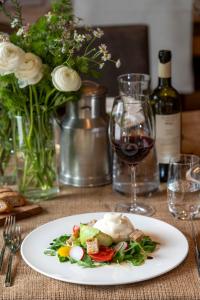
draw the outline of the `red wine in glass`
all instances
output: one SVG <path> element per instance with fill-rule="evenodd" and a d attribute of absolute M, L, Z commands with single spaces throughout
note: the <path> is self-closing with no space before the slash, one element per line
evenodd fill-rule
<path fill-rule="evenodd" d="M 129 203 L 125 202 L 116 204 L 116 210 L 121 211 L 134 213 L 142 215 L 152 215 L 155 211 L 153 207 L 144 203 L 137 203 L 136 190 L 136 173 L 135 166 L 144 160 L 154 146 L 154 130 L 152 112 L 147 96 L 137 94 L 129 96 L 125 95 L 121 95 L 115 98 L 111 114 L 109 126 L 109 135 L 111 143 L 118 157 L 130 167 L 131 181 L 131 202 Z"/>
<path fill-rule="evenodd" d="M 144 136 L 137 135 L 139 136 L 123 136 L 119 142 L 115 141 L 113 144 L 114 149 L 121 160 L 130 165 L 136 165 L 141 161 L 148 155 L 154 144 L 154 140 L 150 137 Z"/>

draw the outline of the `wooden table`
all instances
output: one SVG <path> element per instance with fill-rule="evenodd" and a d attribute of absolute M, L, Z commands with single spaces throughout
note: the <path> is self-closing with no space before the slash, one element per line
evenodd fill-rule
<path fill-rule="evenodd" d="M 175 226 L 184 233 L 188 240 L 190 247 L 188 256 L 183 263 L 173 270 L 157 278 L 143 282 L 128 285 L 100 287 L 79 285 L 61 282 L 44 276 L 33 270 L 25 264 L 19 255 L 15 260 L 14 267 L 15 278 L 13 286 L 9 288 L 4 288 L 4 274 L 0 274 L 0 299 L 9 300 L 9 299 L 18 300 L 44 300 L 74 300 L 78 299 L 97 300 L 119 300 L 126 299 L 155 300 L 160 299 L 165 300 L 177 299 L 186 300 L 200 299 L 200 282 L 195 262 L 194 247 L 192 237 L 190 224 L 186 221 L 177 221 L 168 213 L 166 198 L 166 191 L 156 193 L 150 198 L 143 199 L 155 206 L 156 210 L 154 217 L 167 222 Z M 112 192 L 112 187 L 109 185 L 104 187 L 92 188 L 85 189 L 68 187 L 63 190 L 61 194 L 56 199 L 42 202 L 41 203 L 44 212 L 36 216 L 19 221 L 19 223 L 22 227 L 24 236 L 36 227 L 49 221 L 58 218 L 79 213 L 103 211 L 108 211 L 112 210 L 117 201 L 129 200 L 125 197 Z M 200 221 L 196 220 L 194 223 L 197 232 L 200 231 Z M 2 227 L 0 230 L 0 243 L 2 243 Z M 5 265 L 3 270 L 5 273 Z"/>

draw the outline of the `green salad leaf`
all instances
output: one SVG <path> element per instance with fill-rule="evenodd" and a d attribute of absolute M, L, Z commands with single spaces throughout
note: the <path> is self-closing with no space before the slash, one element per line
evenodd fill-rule
<path fill-rule="evenodd" d="M 158 243 L 152 240 L 149 236 L 145 236 L 145 238 L 144 236 L 140 243 L 141 247 L 143 248 L 145 252 L 150 253 L 152 253 L 155 249 Z"/>
<path fill-rule="evenodd" d="M 50 245 L 48 249 L 55 250 L 55 251 L 59 249 L 60 247 L 65 245 L 67 240 L 68 238 L 69 240 L 70 235 L 64 234 L 66 235 L 63 235 L 59 237 L 54 239 Z"/>

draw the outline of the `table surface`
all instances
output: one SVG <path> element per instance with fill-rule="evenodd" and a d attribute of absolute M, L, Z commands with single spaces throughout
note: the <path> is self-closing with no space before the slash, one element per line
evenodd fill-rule
<path fill-rule="evenodd" d="M 58 300 L 95 299 L 107 300 L 138 299 L 144 300 L 171 299 L 188 299 L 186 300 L 200 299 L 200 279 L 198 276 L 195 260 L 195 252 L 190 223 L 186 221 L 181 221 L 177 220 L 170 215 L 167 208 L 166 195 L 166 191 L 160 191 L 147 198 L 143 198 L 143 201 L 150 203 L 156 208 L 156 212 L 153 217 L 160 219 L 171 224 L 179 229 L 187 237 L 189 244 L 189 254 L 183 263 L 173 270 L 159 277 L 143 282 L 125 285 L 101 287 L 89 286 L 66 283 L 49 278 L 40 274 L 33 270 L 24 263 L 19 254 L 14 260 L 13 271 L 15 277 L 12 288 L 4 288 L 5 267 L 4 263 L 3 271 L 0 275 L 0 299 L 9 300 L 9 299 L 18 300 L 45 300 L 49 300 L 54 299 Z M 41 225 L 57 218 L 82 213 L 104 211 L 112 211 L 117 201 L 128 201 L 128 198 L 112 191 L 112 185 L 95 188 L 81 188 L 65 187 L 56 199 L 40 202 L 43 209 L 43 213 L 20 221 L 19 222 L 23 229 L 23 235 L 26 236 L 32 230 Z M 194 220 L 196 232 L 199 233 L 200 229 L 200 220 Z M 0 245 L 2 245 L 2 227 L 0 230 Z"/>

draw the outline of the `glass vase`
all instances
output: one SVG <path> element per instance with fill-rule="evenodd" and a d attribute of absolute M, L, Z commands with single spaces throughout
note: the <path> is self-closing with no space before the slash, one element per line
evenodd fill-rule
<path fill-rule="evenodd" d="M 59 192 L 59 188 L 57 167 L 54 134 L 53 122 L 51 117 L 47 115 L 35 115 L 26 117 L 24 116 L 16 116 L 13 126 L 13 136 L 16 160 L 17 180 L 18 190 L 26 196 L 30 201 L 39 201 L 42 199 L 48 199 L 54 197 Z"/>
<path fill-rule="evenodd" d="M 9 115 L 7 110 L 0 104 L 0 186 L 13 186 L 16 184 L 15 159 L 13 146 L 12 127 L 12 120 Z"/>

